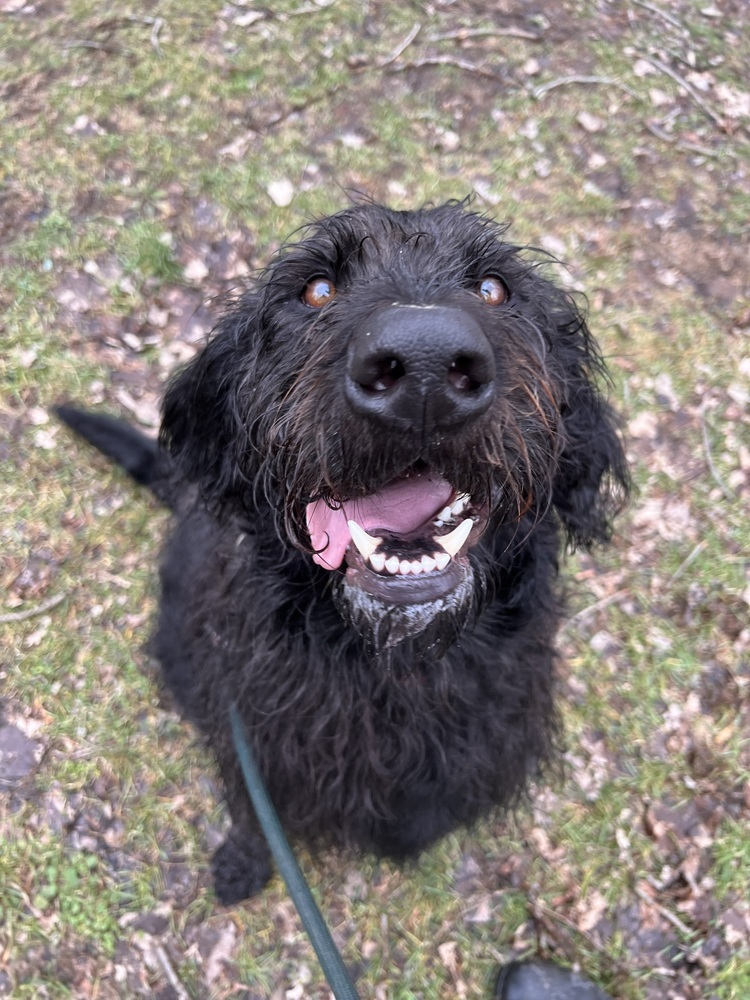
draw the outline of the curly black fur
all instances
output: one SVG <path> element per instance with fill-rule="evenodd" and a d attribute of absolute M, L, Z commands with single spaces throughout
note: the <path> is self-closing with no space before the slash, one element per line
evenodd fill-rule
<path fill-rule="evenodd" d="M 161 613 L 152 646 L 167 684 L 215 751 L 234 827 L 213 862 L 218 896 L 226 903 L 259 891 L 271 872 L 246 794 L 230 736 L 227 708 L 235 700 L 286 831 L 309 842 L 352 846 L 400 859 L 415 855 L 446 832 L 514 802 L 553 750 L 559 725 L 553 701 L 555 632 L 561 611 L 556 579 L 561 548 L 606 540 L 628 482 L 613 415 L 596 386 L 605 369 L 576 303 L 504 237 L 504 228 L 457 203 L 413 212 L 395 212 L 373 204 L 358 205 L 310 226 L 298 243 L 284 248 L 257 283 L 228 310 L 205 350 L 171 382 L 164 401 L 161 456 L 154 459 L 154 476 L 177 509 L 177 524 L 163 558 Z M 355 574 L 316 566 L 304 512 L 316 499 L 332 507 L 371 496 L 395 480 L 432 469 L 481 508 L 484 531 L 462 561 L 462 582 L 432 603 L 403 600 L 391 628 L 388 598 L 367 596 Z M 354 341 L 379 313 L 393 304 L 447 310 L 488 345 L 491 401 L 485 410 L 446 429 L 430 407 L 397 432 L 353 407 L 344 389 Z M 302 294 L 313 278 L 325 278 L 338 292 L 323 308 L 310 308 Z M 487 275 L 501 281 L 508 300 L 489 305 L 477 292 Z"/>

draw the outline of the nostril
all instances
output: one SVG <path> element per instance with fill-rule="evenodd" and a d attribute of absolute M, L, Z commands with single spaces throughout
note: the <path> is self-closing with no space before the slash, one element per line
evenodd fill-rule
<path fill-rule="evenodd" d="M 449 388 L 460 394 L 475 393 L 483 389 L 493 380 L 495 372 L 491 353 L 484 354 L 473 354 L 459 355 L 451 362 L 447 375 L 447 380 Z"/>
<path fill-rule="evenodd" d="M 407 373 L 400 359 L 392 356 L 379 359 L 373 362 L 371 370 L 367 375 L 366 380 L 359 383 L 361 388 L 367 392 L 377 393 L 386 391 L 395 385 Z"/>
<path fill-rule="evenodd" d="M 475 359 L 467 356 L 458 356 L 450 366 L 447 377 L 449 383 L 452 388 L 460 392 L 467 392 L 476 391 L 484 383 L 478 379 L 477 365 Z"/>

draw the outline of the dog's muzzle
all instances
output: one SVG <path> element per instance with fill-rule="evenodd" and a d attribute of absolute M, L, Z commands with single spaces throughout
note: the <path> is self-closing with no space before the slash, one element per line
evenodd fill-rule
<path fill-rule="evenodd" d="M 404 640 L 426 634 L 438 619 L 464 620 L 475 587 L 468 549 L 478 541 L 487 523 L 487 505 L 458 490 L 437 471 L 415 466 L 367 496 L 339 501 L 320 500 L 307 506 L 307 524 L 316 563 L 333 571 L 345 564 L 346 572 L 339 590 L 354 625 L 368 634 L 377 648 L 386 648 Z M 408 434 L 420 440 L 457 431 L 487 412 L 495 394 L 495 364 L 491 345 L 472 314 L 457 307 L 393 304 L 375 311 L 361 326 L 349 346 L 344 392 L 351 409 L 371 422 L 373 434 Z"/>

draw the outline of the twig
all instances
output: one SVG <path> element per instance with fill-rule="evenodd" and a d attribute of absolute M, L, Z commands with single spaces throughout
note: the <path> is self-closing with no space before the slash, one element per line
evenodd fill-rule
<path fill-rule="evenodd" d="M 677 137 L 671 136 L 654 123 L 645 122 L 646 129 L 656 137 L 670 144 L 674 145 L 680 150 L 711 158 L 719 158 L 725 155 L 733 155 L 729 149 L 715 150 L 692 143 L 679 140 Z"/>
<path fill-rule="evenodd" d="M 542 915 L 559 923 L 570 928 L 578 934 L 594 949 L 600 953 L 609 955 L 609 951 L 604 945 L 600 944 L 587 932 L 583 930 L 570 918 L 556 911 L 537 900 L 530 901 L 529 905 L 533 918 L 538 919 Z"/>
<path fill-rule="evenodd" d="M 171 986 L 179 1000 L 190 1000 L 190 996 L 178 977 L 163 946 L 155 944 L 155 952 L 161 966 Z"/>
<path fill-rule="evenodd" d="M 677 72 L 667 65 L 654 57 L 644 54 L 643 58 L 655 68 L 669 77 L 685 90 L 688 95 L 699 108 L 719 127 L 723 130 L 725 126 L 722 118 L 707 104 L 696 90 L 682 77 Z"/>
<path fill-rule="evenodd" d="M 691 552 L 683 561 L 670 577 L 670 582 L 673 582 L 677 580 L 707 546 L 707 541 L 702 540 L 695 546 Z"/>
<path fill-rule="evenodd" d="M 325 2 L 317 3 L 313 5 L 301 6 L 293 10 L 284 13 L 283 17 L 301 16 L 318 13 L 334 4 L 337 0 L 325 0 Z"/>
<path fill-rule="evenodd" d="M 401 43 L 385 58 L 376 64 L 378 68 L 383 68 L 395 62 L 415 39 L 421 30 L 422 24 L 416 23 Z"/>
<path fill-rule="evenodd" d="M 617 79 L 606 77 L 593 76 L 571 75 L 572 76 L 561 77 L 535 88 L 531 92 L 531 96 L 536 100 L 538 100 L 547 93 L 555 88 L 572 84 L 596 84 L 617 87 L 625 92 L 630 96 L 636 98 L 638 95 L 630 88 Z"/>
<path fill-rule="evenodd" d="M 150 37 L 151 45 L 160 57 L 163 54 L 161 48 L 159 41 L 158 36 L 165 23 L 164 19 L 160 17 L 154 18 Z"/>
<path fill-rule="evenodd" d="M 86 40 L 73 40 L 64 44 L 63 47 L 66 50 L 81 48 L 102 51 L 111 54 L 119 53 L 120 47 L 111 43 L 102 43 Z"/>
<path fill-rule="evenodd" d="M 32 608 L 17 612 L 11 612 L 0 615 L 0 624 L 12 623 L 24 621 L 42 614 L 62 603 L 66 598 L 67 594 L 59 594 L 50 598 L 34 608 Z"/>
<path fill-rule="evenodd" d="M 560 629 L 560 635 L 564 634 L 572 625 L 579 622 L 598 611 L 614 603 L 622 597 L 626 596 L 629 591 L 621 589 L 608 596 L 597 601 L 578 612 L 565 621 Z"/>
<path fill-rule="evenodd" d="M 633 0 L 634 4 L 643 8 L 659 16 L 672 25 L 682 31 L 687 31 L 686 27 L 674 16 L 656 6 L 643 0 Z"/>
<path fill-rule="evenodd" d="M 646 892 L 636 885 L 634 889 L 635 894 L 643 901 L 652 907 L 669 922 L 682 933 L 687 937 L 692 938 L 696 937 L 696 931 L 690 928 L 669 910 L 651 897 Z"/>
<path fill-rule="evenodd" d="M 503 78 L 498 74 L 467 61 L 449 56 L 429 56 L 422 59 L 391 65 L 389 69 L 393 72 L 401 72 L 413 69 L 419 69 L 432 66 L 452 66 L 465 72 L 495 80 L 499 80 Z"/>
<path fill-rule="evenodd" d="M 708 466 L 714 480 L 721 490 L 726 500 L 732 500 L 736 499 L 735 495 L 724 482 L 713 461 L 708 431 L 707 423 L 705 417 L 705 413 L 702 408 L 699 413 L 699 417 L 705 453 Z"/>
<path fill-rule="evenodd" d="M 461 41 L 477 37 L 509 37 L 538 42 L 542 41 L 542 36 L 538 34 L 518 28 L 508 27 L 509 28 L 477 29 L 460 29 L 456 31 L 433 35 L 428 38 L 428 42 L 435 43 L 445 41 Z"/>

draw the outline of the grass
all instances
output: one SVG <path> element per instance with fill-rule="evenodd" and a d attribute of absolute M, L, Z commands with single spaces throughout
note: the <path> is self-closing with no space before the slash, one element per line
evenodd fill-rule
<path fill-rule="evenodd" d="M 750 944 L 726 922 L 747 894 L 748 747 L 747 522 L 747 331 L 748 122 L 731 118 L 722 130 L 663 73 L 636 74 L 639 57 L 668 49 L 676 73 L 706 72 L 703 100 L 722 111 L 720 83 L 744 92 L 750 24 L 704 14 L 705 4 L 661 4 L 683 27 L 634 4 L 628 24 L 592 2 L 554 5 L 522 25 L 537 42 L 500 33 L 517 23 L 467 5 L 276 4 L 272 13 L 242 4 L 160 2 L 157 17 L 112 15 L 110 5 L 73 2 L 55 17 L 36 7 L 0 19 L 0 92 L 8 112 L 0 124 L 0 293 L 3 459 L 0 565 L 9 615 L 64 596 L 51 610 L 0 626 L 4 718 L 35 741 L 40 760 L 27 778 L 0 794 L 0 942 L 13 997 L 117 996 L 162 986 L 167 972 L 144 957 L 159 944 L 189 997 L 270 996 L 300 984 L 306 997 L 326 995 L 319 973 L 280 883 L 244 907 L 216 910 L 205 861 L 224 824 L 210 763 L 187 727 L 162 705 L 143 650 L 155 604 L 154 552 L 166 517 L 123 478 L 43 418 L 54 403 L 70 398 L 120 411 L 150 402 L 176 359 L 189 353 L 188 325 L 201 304 L 229 290 L 307 219 L 340 208 L 356 189 L 400 207 L 482 192 L 475 205 L 513 223 L 512 237 L 530 245 L 562 244 L 570 281 L 590 296 L 592 325 L 612 366 L 614 401 L 624 414 L 639 493 L 611 550 L 579 560 L 572 612 L 585 611 L 563 635 L 566 658 L 561 681 L 569 749 L 566 781 L 538 794 L 533 809 L 447 840 L 403 874 L 369 859 L 301 858 L 367 997 L 483 997 L 499 960 L 540 952 L 580 966 L 621 1000 L 671 995 L 741 998 L 750 988 Z M 703 810 L 700 829 L 675 827 L 661 840 L 643 819 L 657 807 Z M 231 923 L 230 964 L 206 979 L 212 948 Z M 531 89 L 576 73 L 626 84 L 567 84 L 533 100 Z M 295 186 L 290 206 L 275 206 L 267 187 L 283 176 Z M 197 289 L 184 270 L 192 260 L 206 261 L 208 276 Z M 457 33 L 477 27 L 501 32 L 460 43 Z M 600 119 L 598 132 L 580 125 L 583 111 Z M 656 893 L 650 908 L 634 890 L 646 886 Z M 669 95 L 666 107 L 651 104 L 654 87 Z M 666 116 L 660 139 L 648 127 Z M 416 22 L 421 30 L 398 55 Z M 449 63 L 418 66 L 435 55 Z M 649 943 L 646 925 L 663 936 Z"/>

